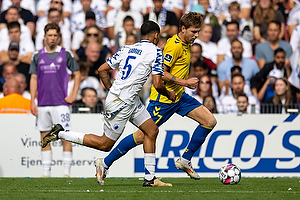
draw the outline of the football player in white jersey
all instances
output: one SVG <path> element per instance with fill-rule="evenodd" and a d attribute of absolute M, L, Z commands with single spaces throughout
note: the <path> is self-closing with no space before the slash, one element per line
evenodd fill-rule
<path fill-rule="evenodd" d="M 176 97 L 174 91 L 168 91 L 162 81 L 162 76 L 164 75 L 163 62 L 163 55 L 162 50 L 157 47 L 160 30 L 158 24 L 152 21 L 147 21 L 142 24 L 141 29 L 142 41 L 133 45 L 125 46 L 118 51 L 103 64 L 99 67 L 98 71 L 101 79 L 106 88 L 109 92 L 106 99 L 104 117 L 104 132 L 103 136 L 67 131 L 65 132 L 63 128 L 60 124 L 56 124 L 50 132 L 42 139 L 42 147 L 46 146 L 49 142 L 62 139 L 104 151 L 110 151 L 116 141 L 124 131 L 125 126 L 128 120 L 144 132 L 145 136 L 144 140 L 145 178 L 143 186 L 172 186 L 172 184 L 163 182 L 155 177 L 155 143 L 158 132 L 158 128 L 150 116 L 150 115 L 141 101 L 138 94 L 152 71 L 153 85 L 159 93 L 174 101 Z M 98 178 L 104 176 L 102 167 L 101 160 L 97 159 L 95 163 L 97 180 L 100 185 L 104 185 L 104 179 Z M 112 85 L 109 75 L 109 70 L 119 68 L 118 73 Z"/>

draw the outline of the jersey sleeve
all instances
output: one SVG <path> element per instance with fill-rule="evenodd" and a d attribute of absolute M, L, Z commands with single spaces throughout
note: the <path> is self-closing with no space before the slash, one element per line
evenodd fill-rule
<path fill-rule="evenodd" d="M 152 64 L 152 74 L 155 75 L 164 75 L 163 62 L 163 53 L 161 49 L 157 48 L 156 57 L 155 61 Z"/>
<path fill-rule="evenodd" d="M 300 44 L 300 25 L 299 25 L 294 28 L 296 29 L 294 29 L 290 39 L 290 44 L 292 47 L 293 52 L 297 50 L 298 48 L 298 44 Z"/>
<path fill-rule="evenodd" d="M 297 18 L 295 17 L 298 17 L 294 14 L 293 14 L 290 12 L 287 22 L 288 25 L 297 25 L 298 23 Z"/>
<path fill-rule="evenodd" d="M 29 70 L 29 74 L 37 74 L 38 61 L 39 57 L 39 51 L 36 51 L 33 55 L 31 59 L 30 67 Z"/>
<path fill-rule="evenodd" d="M 180 44 L 181 43 L 176 40 L 172 40 L 174 41 L 167 42 L 166 46 L 165 47 L 163 52 L 164 56 L 164 62 L 163 60 L 164 65 L 165 65 L 171 68 L 177 60 L 177 59 L 182 53 L 182 49 Z"/>
<path fill-rule="evenodd" d="M 79 67 L 76 61 L 72 52 L 68 50 L 66 50 L 66 60 L 67 68 L 70 69 L 71 73 L 72 72 L 79 70 Z"/>
<path fill-rule="evenodd" d="M 111 68 L 114 69 L 118 68 L 121 60 L 121 57 L 125 47 L 124 47 L 120 49 L 113 55 L 114 56 L 109 57 L 106 61 Z"/>

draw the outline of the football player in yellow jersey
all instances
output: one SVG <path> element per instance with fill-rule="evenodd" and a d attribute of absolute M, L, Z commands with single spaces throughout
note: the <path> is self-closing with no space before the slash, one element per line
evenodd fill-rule
<path fill-rule="evenodd" d="M 168 40 L 163 52 L 164 56 L 164 74 L 163 79 L 165 82 L 166 88 L 170 91 L 174 91 L 176 95 L 176 100 L 172 101 L 157 92 L 153 86 L 151 87 L 150 101 L 147 110 L 158 127 L 170 118 L 174 113 L 191 118 L 199 123 L 198 127 L 196 128 L 184 153 L 175 163 L 176 167 L 186 172 L 192 179 L 199 180 L 200 176 L 195 172 L 191 164 L 191 159 L 193 155 L 200 147 L 205 140 L 206 137 L 211 131 L 217 123 L 216 119 L 208 109 L 195 99 L 184 92 L 184 86 L 194 89 L 198 83 L 198 78 L 191 78 L 186 80 L 189 73 L 190 59 L 190 46 L 198 36 L 200 30 L 203 23 L 201 15 L 195 12 L 189 12 L 181 17 L 180 22 L 180 32 Z M 102 160 L 103 168 L 108 169 L 113 162 L 128 152 L 132 148 L 144 142 L 144 134 L 140 129 L 138 131 L 126 137 L 113 149 L 109 155 Z M 153 163 L 153 167 L 155 170 L 155 163 Z M 104 173 L 103 180 L 105 177 Z"/>

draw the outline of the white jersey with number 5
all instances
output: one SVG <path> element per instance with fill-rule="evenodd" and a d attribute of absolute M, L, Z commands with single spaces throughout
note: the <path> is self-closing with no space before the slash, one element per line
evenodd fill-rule
<path fill-rule="evenodd" d="M 163 75 L 163 55 L 162 50 L 152 43 L 146 40 L 142 40 L 141 42 L 131 45 L 125 46 L 118 51 L 111 57 L 107 59 L 108 65 L 113 69 L 119 68 L 119 70 L 112 85 L 109 92 L 110 92 L 118 96 L 124 102 L 129 104 L 134 102 L 135 96 L 137 96 L 152 71 L 153 76 L 157 74 Z"/>

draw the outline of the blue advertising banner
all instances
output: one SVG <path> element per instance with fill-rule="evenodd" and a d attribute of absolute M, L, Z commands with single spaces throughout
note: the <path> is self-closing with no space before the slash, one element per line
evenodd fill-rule
<path fill-rule="evenodd" d="M 299 119 L 298 115 L 247 115 L 241 116 L 217 115 L 218 124 L 208 137 L 203 145 L 194 155 L 192 162 L 195 171 L 201 174 L 208 174 L 212 175 L 217 173 L 222 165 L 229 163 L 234 163 L 241 168 L 242 172 L 252 176 L 261 176 L 262 172 L 266 176 L 272 176 L 276 175 L 287 176 L 300 176 L 300 134 Z M 184 151 L 197 124 L 191 123 L 189 118 L 174 117 L 177 119 L 177 123 L 173 122 L 173 118 L 160 128 L 160 133 L 157 144 L 157 161 L 156 172 L 165 174 L 178 173 L 182 172 L 175 168 L 174 162 Z M 135 160 L 135 173 L 144 173 L 144 168 L 143 157 L 137 157 Z"/>

